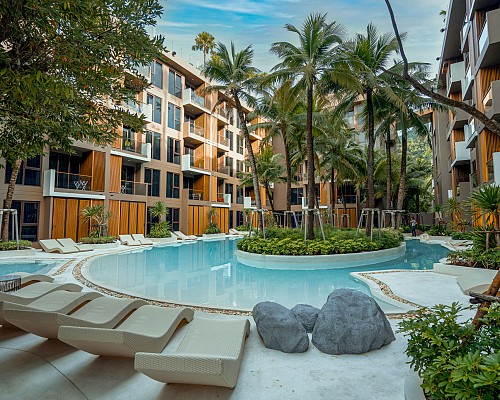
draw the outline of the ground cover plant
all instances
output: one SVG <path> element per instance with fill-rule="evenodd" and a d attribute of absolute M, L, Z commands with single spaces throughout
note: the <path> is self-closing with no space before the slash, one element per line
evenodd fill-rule
<path fill-rule="evenodd" d="M 102 236 L 98 237 L 84 237 L 80 239 L 81 243 L 88 244 L 102 244 L 113 243 L 115 242 L 117 238 L 113 236 Z"/>
<path fill-rule="evenodd" d="M 325 233 L 326 239 L 323 239 L 320 231 L 316 231 L 314 239 L 304 241 L 304 233 L 299 229 L 290 229 L 275 228 L 267 230 L 265 239 L 260 235 L 245 238 L 238 242 L 238 249 L 246 252 L 270 255 L 322 255 L 355 253 L 379 250 L 398 247 L 403 240 L 402 232 L 389 229 L 382 229 L 380 238 L 375 232 L 373 241 L 362 232 L 358 235 L 355 230 L 335 230 L 327 228 Z"/>
<path fill-rule="evenodd" d="M 17 242 L 14 240 L 10 241 L 0 241 L 0 251 L 17 250 Z M 19 243 L 19 248 L 22 249 L 30 248 L 32 244 L 30 241 L 24 240 L 20 240 Z"/>

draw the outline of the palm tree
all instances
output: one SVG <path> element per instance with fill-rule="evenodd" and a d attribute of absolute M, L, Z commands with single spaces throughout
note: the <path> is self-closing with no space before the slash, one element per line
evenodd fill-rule
<path fill-rule="evenodd" d="M 97 234 L 98 237 L 105 236 L 107 235 L 107 226 L 108 220 L 112 217 L 112 213 L 108 210 L 105 210 L 104 205 L 94 205 L 86 207 L 82 211 L 82 217 L 84 222 L 94 222 L 91 226 L 95 229 L 90 232 L 91 236 L 95 236 Z"/>
<path fill-rule="evenodd" d="M 195 38 L 195 45 L 191 46 L 193 51 L 197 51 L 202 50 L 203 54 L 204 65 L 206 65 L 206 57 L 208 53 L 212 52 L 216 45 L 214 36 L 204 30 L 203 32 L 199 33 Z"/>
<path fill-rule="evenodd" d="M 240 52 L 236 52 L 233 41 L 231 44 L 230 52 L 224 44 L 218 42 L 215 53 L 217 57 L 210 60 L 205 66 L 204 73 L 211 79 L 217 82 L 219 85 L 210 85 L 205 90 L 209 92 L 218 91 L 226 92 L 231 98 L 236 108 L 241 124 L 241 128 L 245 141 L 248 157 L 248 161 L 250 165 L 257 209 L 262 209 L 261 200 L 259 190 L 259 181 L 255 158 L 249 134 L 247 118 L 243 110 L 242 101 L 244 101 L 251 106 L 256 106 L 256 99 L 251 93 L 257 89 L 257 82 L 259 70 L 252 66 L 253 52 L 250 45 Z M 221 104 L 222 98 L 215 104 L 214 108 Z"/>
<path fill-rule="evenodd" d="M 306 93 L 307 110 L 306 115 L 306 127 L 307 165 L 308 184 L 307 191 L 309 216 L 307 226 L 307 236 L 311 241 L 314 237 L 314 220 L 313 213 L 315 206 L 315 176 L 313 130 L 313 105 L 314 93 L 317 85 L 321 85 L 320 81 L 325 72 L 330 68 L 337 51 L 337 45 L 341 43 L 344 30 L 337 22 L 326 23 L 326 14 L 310 14 L 299 29 L 292 25 L 286 23 L 285 28 L 290 32 L 297 34 L 299 41 L 298 47 L 288 42 L 277 42 L 272 44 L 271 51 L 277 55 L 282 61 L 273 68 L 274 76 L 287 80 L 297 77 L 299 86 L 303 88 Z"/>
<path fill-rule="evenodd" d="M 264 128 L 267 132 L 266 141 L 272 140 L 272 138 L 279 137 L 282 139 L 284 148 L 284 157 L 286 172 L 286 210 L 291 211 L 291 189 L 293 177 L 292 155 L 293 143 L 293 134 L 297 130 L 300 116 L 304 110 L 303 97 L 299 86 L 293 86 L 291 81 L 287 81 L 280 86 L 272 86 L 264 95 L 254 114 L 263 116 L 266 122 L 264 122 L 252 125 L 250 129 L 255 129 Z"/>
<path fill-rule="evenodd" d="M 482 218 L 485 226 L 488 223 L 493 223 L 494 234 L 496 247 L 500 247 L 500 186 L 491 185 L 485 185 L 474 191 L 470 197 L 472 207 L 476 212 L 476 219 Z M 488 244 L 489 240 L 486 241 Z"/>

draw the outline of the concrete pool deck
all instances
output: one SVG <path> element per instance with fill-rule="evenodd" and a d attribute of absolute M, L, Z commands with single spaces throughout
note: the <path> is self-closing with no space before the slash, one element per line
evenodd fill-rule
<path fill-rule="evenodd" d="M 361 400 L 404 399 L 404 379 L 409 369 L 404 351 L 407 341 L 400 333 L 396 333 L 396 340 L 384 348 L 361 355 L 330 356 L 319 352 L 312 344 L 305 354 L 286 354 L 265 348 L 257 333 L 252 317 L 216 314 L 197 311 L 195 316 L 215 318 L 248 318 L 251 322 L 251 334 L 247 341 L 238 383 L 235 389 L 175 384 L 165 385 L 136 372 L 133 367 L 133 360 L 108 357 L 98 357 L 73 348 L 56 340 L 48 340 L 20 331 L 0 328 L 0 398 L 5 399 L 240 399 L 309 399 Z M 366 273 L 390 288 L 394 295 L 422 306 L 431 306 L 438 303 L 451 304 L 454 300 L 467 305 L 468 298 L 460 289 L 454 276 L 438 274 L 432 272 L 409 271 L 387 272 L 381 273 Z M 54 279 L 58 282 L 76 282 L 71 268 L 89 254 L 81 255 L 56 256 L 35 252 L 38 258 L 44 258 L 74 260 Z M 163 352 L 171 352 L 176 349 L 189 325 L 177 331 Z M 391 319 L 391 325 L 396 332 L 398 319 Z M 475 314 L 471 310 L 466 317 Z"/>

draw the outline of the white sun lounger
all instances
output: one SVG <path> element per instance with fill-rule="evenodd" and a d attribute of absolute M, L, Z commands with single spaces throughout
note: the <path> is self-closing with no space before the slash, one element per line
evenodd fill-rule
<path fill-rule="evenodd" d="M 153 245 L 154 243 L 149 238 L 145 238 L 143 234 L 132 234 L 133 241 L 134 240 L 140 242 L 140 244 L 145 245 Z"/>
<path fill-rule="evenodd" d="M 24 330 L 45 338 L 57 338 L 59 326 L 73 326 L 113 328 L 126 318 L 133 311 L 147 303 L 142 300 L 125 299 L 106 297 L 100 297 L 93 300 L 69 315 L 55 312 L 28 310 L 4 310 L 4 317 L 7 322 Z"/>
<path fill-rule="evenodd" d="M 131 246 L 138 246 L 142 244 L 140 242 L 133 239 L 132 236 L 127 234 L 128 235 L 119 235 L 120 242 L 124 245 Z"/>
<path fill-rule="evenodd" d="M 189 323 L 193 317 L 193 310 L 186 308 L 168 308 L 150 305 L 146 305 L 138 309 L 114 329 L 81 327 L 75 326 L 60 326 L 58 336 L 59 340 L 79 349 L 97 355 L 128 357 L 134 357 L 137 352 L 145 352 L 158 353 L 162 351 L 179 325 L 184 321 Z"/>
<path fill-rule="evenodd" d="M 39 282 L 21 288 L 15 292 L 9 293 L 0 292 L 0 324 L 4 324 L 5 322 L 3 306 L 4 302 L 20 304 L 25 305 L 29 304 L 47 294 L 51 292 L 61 290 L 73 292 L 79 292 L 83 289 L 81 286 L 71 283 L 61 283 Z"/>
<path fill-rule="evenodd" d="M 178 349 L 172 354 L 137 353 L 135 359 L 135 369 L 153 379 L 166 383 L 178 383 L 223 386 L 232 388 L 236 386 L 243 354 L 245 340 L 249 333 L 250 325 L 248 320 L 227 320 L 196 318 L 189 324 L 189 329 Z"/>
<path fill-rule="evenodd" d="M 39 240 L 39 243 L 42 248 L 45 252 L 51 253 L 56 252 L 63 254 L 76 253 L 80 250 L 73 246 L 62 246 L 57 240 L 53 239 L 46 239 L 44 240 Z"/>
<path fill-rule="evenodd" d="M 87 244 L 76 244 L 72 238 L 63 238 L 61 239 L 57 239 L 58 242 L 64 247 L 68 247 L 72 246 L 77 248 L 80 251 L 93 251 L 94 249 L 91 245 Z"/>
<path fill-rule="evenodd" d="M 21 287 L 27 286 L 34 283 L 41 282 L 53 282 L 54 278 L 47 275 L 41 274 L 35 274 L 24 272 L 17 271 L 9 274 L 10 275 L 16 275 L 21 277 Z"/>
<path fill-rule="evenodd" d="M 198 240 L 199 238 L 195 235 L 186 235 L 180 231 L 174 231 L 172 233 L 182 240 Z"/>
<path fill-rule="evenodd" d="M 244 236 L 244 233 L 237 230 L 233 228 L 230 228 L 228 232 L 229 232 L 229 234 L 237 236 Z"/>

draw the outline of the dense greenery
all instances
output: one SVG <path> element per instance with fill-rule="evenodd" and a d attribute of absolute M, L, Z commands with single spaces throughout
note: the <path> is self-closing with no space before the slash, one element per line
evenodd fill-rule
<path fill-rule="evenodd" d="M 463 308 L 456 303 L 451 306 L 439 305 L 429 310 L 418 310 L 415 318 L 407 319 L 400 323 L 400 330 L 409 338 L 406 353 L 411 359 L 410 364 L 423 380 L 422 387 L 427 395 L 428 399 L 436 400 L 445 399 L 473 399 L 494 400 L 500 398 L 500 303 L 492 304 L 487 314 L 483 318 L 481 327 L 476 331 L 470 321 L 458 322 Z"/>
<path fill-rule="evenodd" d="M 448 255 L 448 261 L 454 265 L 467 266 L 467 267 L 491 269 L 495 270 L 499 268 L 500 264 L 500 249 L 491 249 L 487 251 L 479 249 L 473 248 L 473 249 L 450 252 Z"/>
<path fill-rule="evenodd" d="M 102 244 L 113 243 L 115 242 L 117 238 L 113 236 L 102 236 L 98 237 L 85 237 L 80 239 L 81 242 L 85 244 Z"/>
<path fill-rule="evenodd" d="M 0 241 L 0 251 L 15 250 L 17 250 L 17 244 L 15 240 L 11 241 L 3 242 Z M 30 241 L 24 240 L 20 240 L 19 245 L 20 249 L 23 249 L 30 248 L 32 244 Z"/>
<path fill-rule="evenodd" d="M 148 237 L 153 238 L 166 238 L 171 237 L 171 233 L 172 227 L 170 221 L 167 221 L 167 219 L 169 212 L 167 205 L 163 202 L 159 201 L 155 203 L 149 208 L 149 212 L 153 220 L 150 232 L 149 231 Z"/>
<path fill-rule="evenodd" d="M 451 239 L 456 240 L 474 240 L 476 236 L 477 235 L 473 232 L 465 231 L 467 232 L 452 232 L 450 236 L 451 236 Z"/>
<path fill-rule="evenodd" d="M 286 229 L 274 228 L 266 230 L 266 239 L 260 236 L 247 237 L 238 242 L 238 249 L 246 252 L 270 255 L 321 255 L 355 253 L 369 251 L 374 251 L 396 247 L 400 245 L 403 239 L 402 235 L 399 231 L 389 230 L 382 230 L 380 239 L 375 233 L 373 242 L 363 233 L 356 235 L 356 232 L 351 230 L 337 231 L 331 231 L 327 232 L 327 239 L 323 240 L 320 232 L 315 232 L 315 239 L 304 241 L 304 235 L 302 231 L 297 229 Z"/>

